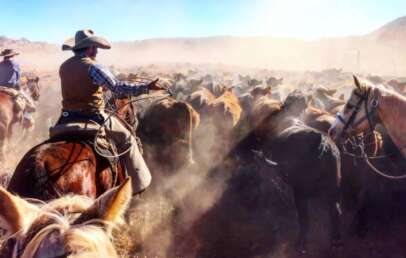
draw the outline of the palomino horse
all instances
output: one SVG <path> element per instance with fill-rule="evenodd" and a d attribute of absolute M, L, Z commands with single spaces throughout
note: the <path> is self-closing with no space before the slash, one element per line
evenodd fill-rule
<path fill-rule="evenodd" d="M 74 258 L 93 257 L 119 257 L 111 241 L 111 228 L 122 220 L 122 216 L 128 207 L 132 196 L 131 182 L 128 178 L 123 184 L 105 193 L 95 200 L 82 196 L 66 196 L 44 204 L 35 205 L 8 192 L 0 186 L 0 227 L 7 231 L 6 239 L 0 248 L 0 258 L 25 258 L 66 257 Z"/>
<path fill-rule="evenodd" d="M 0 91 L 0 160 L 4 160 L 5 149 L 7 144 L 7 140 L 11 137 L 13 125 L 23 120 L 23 110 L 18 109 L 15 99 L 15 97 L 4 91 Z M 38 100 L 40 95 L 38 81 L 39 83 L 39 77 L 24 77 L 25 83 L 21 86 L 31 97 L 34 101 Z"/>
<path fill-rule="evenodd" d="M 355 85 L 356 87 L 353 91 L 342 112 L 337 115 L 336 120 L 331 127 L 328 134 L 335 140 L 341 140 L 347 136 L 361 133 L 369 130 L 372 131 L 379 122 L 384 127 L 389 135 L 404 157 L 406 157 L 406 136 L 404 132 L 406 129 L 406 120 L 404 119 L 406 107 L 406 97 L 403 96 L 393 91 L 388 90 L 381 86 L 365 85 L 361 85 L 358 79 L 354 76 Z"/>

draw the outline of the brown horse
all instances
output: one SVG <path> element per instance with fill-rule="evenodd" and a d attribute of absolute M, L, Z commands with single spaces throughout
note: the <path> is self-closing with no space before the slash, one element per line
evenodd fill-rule
<path fill-rule="evenodd" d="M 26 197 L 47 200 L 55 198 L 69 193 L 80 194 L 95 198 L 125 179 L 124 169 L 120 162 L 114 165 L 110 164 L 106 159 L 96 154 L 92 145 L 94 138 L 93 136 L 84 136 L 82 137 L 68 137 L 65 139 L 52 139 L 44 142 L 32 148 L 22 159 L 17 166 L 8 186 L 8 190 L 21 196 Z M 116 105 L 124 105 L 127 101 L 117 101 Z M 119 113 L 119 116 L 124 116 L 128 110 L 124 113 Z"/>
<path fill-rule="evenodd" d="M 263 99 L 255 104 L 252 113 L 251 132 L 238 144 L 235 152 L 239 157 L 250 158 L 246 153 L 247 150 L 261 150 L 267 159 L 276 162 L 271 165 L 267 164 L 266 170 L 270 172 L 268 176 L 272 176 L 272 171 L 284 180 L 292 189 L 294 203 L 298 216 L 299 232 L 297 240 L 297 246 L 300 252 L 307 253 L 307 241 L 309 233 L 309 223 L 311 219 L 309 211 L 309 202 L 313 197 L 322 199 L 325 209 L 329 213 L 331 242 L 333 246 L 340 245 L 340 201 L 339 197 L 341 178 L 341 167 L 339 150 L 333 142 L 323 133 L 305 125 L 292 117 L 299 117 L 306 106 L 305 96 L 299 92 L 292 92 L 283 103 Z"/>
<path fill-rule="evenodd" d="M 154 171 L 160 171 L 165 174 L 169 175 L 176 172 L 182 168 L 187 167 L 194 164 L 193 153 L 193 135 L 200 122 L 199 114 L 188 103 L 170 98 L 166 98 L 158 101 L 147 108 L 140 120 L 140 125 L 136 133 L 141 137 L 143 145 L 145 159 L 149 167 Z"/>
<path fill-rule="evenodd" d="M 371 173 L 371 169 L 362 159 L 363 154 L 359 146 L 364 146 L 363 150 L 369 156 L 375 157 L 384 153 L 383 142 L 381 133 L 374 131 L 374 133 L 360 134 L 350 138 L 344 143 L 339 146 L 341 154 L 342 173 L 341 194 L 343 202 L 345 208 L 352 209 L 355 211 L 355 216 L 352 222 L 352 226 L 351 231 L 361 236 L 365 235 L 367 231 L 369 217 L 367 213 L 373 205 L 371 201 L 371 196 L 376 195 L 376 188 L 377 183 L 374 176 Z M 335 117 L 331 114 L 325 111 L 308 106 L 305 112 L 304 121 L 307 125 L 316 129 L 326 134 L 335 121 Z M 374 164 L 386 165 L 385 161 L 381 160 L 377 160 Z"/>
<path fill-rule="evenodd" d="M 16 101 L 16 97 L 12 94 L 5 91 L 0 91 L 0 160 L 4 160 L 5 156 L 5 150 L 7 146 L 7 142 L 10 138 L 12 134 L 12 129 L 13 125 L 23 120 L 24 109 L 29 108 L 27 107 L 23 108 L 19 107 Z M 34 101 L 38 100 L 40 95 L 39 90 L 39 77 L 22 77 L 22 83 L 21 88 L 29 94 Z"/>
<path fill-rule="evenodd" d="M 85 141 L 82 142 L 77 139 L 66 140 L 46 141 L 32 148 L 22 159 L 19 163 L 9 183 L 8 190 L 23 197 L 45 200 L 56 198 L 69 193 L 80 194 L 95 198 L 114 186 L 118 182 L 122 182 L 124 178 L 122 167 L 119 162 L 113 170 L 109 164 L 104 158 L 99 156 L 93 151 L 93 147 Z M 117 175 L 117 180 L 114 179 Z M 117 173 L 115 175 L 114 169 Z"/>
<path fill-rule="evenodd" d="M 23 258 L 66 257 L 74 258 L 93 257 L 108 257 L 115 258 L 119 257 L 111 241 L 111 229 L 122 220 L 123 215 L 130 203 L 132 192 L 130 178 L 120 186 L 107 192 L 96 200 L 80 196 L 66 196 L 48 203 L 35 205 L 9 193 L 4 188 L 0 187 L 0 227 L 7 230 L 7 236 L 0 248 L 0 257 L 6 258 Z"/>

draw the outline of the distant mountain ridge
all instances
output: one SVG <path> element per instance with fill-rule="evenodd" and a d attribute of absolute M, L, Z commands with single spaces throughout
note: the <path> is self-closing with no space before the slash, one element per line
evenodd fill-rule
<path fill-rule="evenodd" d="M 403 16 L 393 21 L 388 23 L 372 33 L 371 35 L 373 38 L 381 41 L 397 43 L 398 44 L 406 44 L 406 16 Z"/>
<path fill-rule="evenodd" d="M 278 70 L 321 70 L 327 68 L 342 68 L 346 71 L 368 73 L 402 75 L 406 75 L 406 16 L 397 19 L 368 34 L 359 36 L 328 38 L 310 41 L 291 38 L 263 37 L 224 36 L 197 38 L 160 38 L 121 42 L 113 42 L 113 48 L 108 51 L 100 51 L 99 60 L 108 65 L 114 65 L 118 67 L 128 67 L 142 64 L 159 63 L 210 63 L 230 65 L 240 65 Z M 0 48 L 14 48 L 23 53 L 18 57 L 24 66 L 52 69 L 57 69 L 61 62 L 71 54 L 62 50 L 60 45 L 43 42 L 33 42 L 26 39 L 10 39 L 3 36 L 0 40 Z"/>

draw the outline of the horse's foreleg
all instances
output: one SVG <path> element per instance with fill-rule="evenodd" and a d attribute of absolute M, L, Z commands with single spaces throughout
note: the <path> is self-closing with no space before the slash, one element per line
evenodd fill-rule
<path fill-rule="evenodd" d="M 330 222 L 331 238 L 331 244 L 333 248 L 340 247 L 341 245 L 341 231 L 340 233 L 341 222 L 340 218 L 341 212 L 340 204 L 338 200 L 334 197 L 329 200 L 328 201 Z"/>
<path fill-rule="evenodd" d="M 368 199 L 368 193 L 366 187 L 365 188 L 364 186 L 358 194 L 357 199 L 357 204 L 356 213 L 351 226 L 352 231 L 356 234 L 361 237 L 365 236 L 368 230 L 368 219 L 367 212 L 369 203 Z"/>
<path fill-rule="evenodd" d="M 306 254 L 307 252 L 307 240 L 309 225 L 309 219 L 308 202 L 308 198 L 298 191 L 299 190 L 294 189 L 294 199 L 298 217 L 299 227 L 299 233 L 298 238 L 296 244 L 298 251 L 302 254 Z"/>

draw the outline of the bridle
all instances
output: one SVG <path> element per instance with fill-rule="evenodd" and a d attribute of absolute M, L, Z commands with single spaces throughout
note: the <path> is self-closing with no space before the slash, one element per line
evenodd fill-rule
<path fill-rule="evenodd" d="M 371 106 L 369 110 L 368 105 L 371 89 L 372 88 L 367 88 L 369 89 L 363 93 L 365 94 L 360 94 L 354 90 L 354 95 L 356 95 L 359 99 L 353 110 L 351 115 L 347 122 L 344 118 L 339 112 L 337 115 L 337 120 L 338 120 L 345 125 L 341 133 L 341 136 L 345 134 L 348 128 L 353 128 L 357 126 L 364 121 L 368 119 L 370 133 L 373 134 L 375 125 L 378 121 L 378 117 L 377 112 L 379 103 L 377 97 L 374 97 L 371 101 Z M 364 143 L 360 145 L 361 155 L 359 156 L 363 159 L 373 172 L 387 179 L 394 180 L 399 180 L 406 179 L 406 174 L 396 176 L 390 175 L 387 173 L 383 172 L 377 168 L 370 162 L 370 157 L 366 153 L 364 147 Z M 354 120 L 364 102 L 365 108 L 365 116 L 361 118 L 357 121 Z M 373 158 L 383 158 L 387 155 L 380 155 L 382 156 L 372 157 Z M 347 103 L 347 107 L 351 107 L 351 103 Z M 355 154 L 353 157 L 357 157 Z"/>
<path fill-rule="evenodd" d="M 339 121 L 345 125 L 340 135 L 344 135 L 350 127 L 353 130 L 360 124 L 366 120 L 368 121 L 370 133 L 373 133 L 378 118 L 377 115 L 377 111 L 379 103 L 375 96 L 371 101 L 371 108 L 368 107 L 369 98 L 371 94 L 371 88 L 369 88 L 362 94 L 355 91 L 353 94 L 358 97 L 358 101 L 355 105 L 348 103 L 345 105 L 349 108 L 353 107 L 353 110 L 347 122 L 341 113 L 337 113 L 336 117 L 338 121 Z M 365 111 L 365 115 L 356 121 L 355 119 L 362 106 L 364 103 Z"/>

